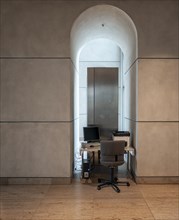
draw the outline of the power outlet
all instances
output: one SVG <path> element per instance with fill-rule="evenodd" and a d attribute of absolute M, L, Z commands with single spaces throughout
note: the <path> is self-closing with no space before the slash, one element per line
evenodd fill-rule
<path fill-rule="evenodd" d="M 89 172 L 84 172 L 84 178 L 89 178 Z"/>

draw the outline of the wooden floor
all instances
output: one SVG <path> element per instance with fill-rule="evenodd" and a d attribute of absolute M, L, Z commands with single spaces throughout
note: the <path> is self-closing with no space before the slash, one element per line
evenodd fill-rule
<path fill-rule="evenodd" d="M 131 181 L 131 187 L 122 186 L 120 187 L 121 191 L 119 194 L 113 191 L 113 189 L 109 187 L 103 189 L 99 191 L 96 188 L 97 184 L 81 184 L 79 180 L 74 180 L 73 185 L 19 185 L 1 186 L 1 207 L 0 220 L 19 220 L 23 219 L 28 220 L 179 220 L 179 185 L 137 185 Z"/>

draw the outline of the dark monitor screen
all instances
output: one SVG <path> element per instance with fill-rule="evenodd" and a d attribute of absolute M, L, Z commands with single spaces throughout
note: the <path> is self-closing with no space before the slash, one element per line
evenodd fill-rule
<path fill-rule="evenodd" d="M 84 141 L 89 141 L 87 142 L 94 141 L 99 141 L 100 139 L 99 131 L 99 127 L 84 127 L 83 130 L 84 137 Z"/>

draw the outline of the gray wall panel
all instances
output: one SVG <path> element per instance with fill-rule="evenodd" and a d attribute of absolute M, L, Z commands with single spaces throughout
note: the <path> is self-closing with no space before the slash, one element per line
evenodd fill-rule
<path fill-rule="evenodd" d="M 69 121 L 72 119 L 73 109 L 73 104 L 71 96 L 72 94 L 72 80 L 71 61 L 68 59 L 3 59 L 1 63 L 1 121 L 55 121 L 53 120 L 61 121 Z"/>
<path fill-rule="evenodd" d="M 179 144 L 178 140 L 179 134 L 179 122 L 149 122 L 151 123 L 143 122 L 137 122 L 138 131 L 138 135 L 137 158 L 137 170 L 136 175 L 140 177 L 141 176 L 179 176 Z"/>
<path fill-rule="evenodd" d="M 179 111 L 178 107 L 179 101 L 179 93 L 178 89 L 179 77 L 178 60 L 168 59 L 153 59 L 155 60 L 148 59 L 150 60 L 139 60 L 138 77 L 139 77 L 138 84 L 138 121 L 179 121 Z"/>
<path fill-rule="evenodd" d="M 72 127 L 71 123 L 2 123 L 1 126 L 1 169 L 0 176 L 3 177 L 71 177 L 72 173 L 72 168 L 73 160 L 71 148 L 72 131 Z M 69 161 L 66 164 L 65 161 Z"/>

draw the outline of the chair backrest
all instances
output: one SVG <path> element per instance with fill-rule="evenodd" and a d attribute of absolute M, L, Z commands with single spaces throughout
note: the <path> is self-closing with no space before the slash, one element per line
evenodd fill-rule
<path fill-rule="evenodd" d="M 124 162 L 124 155 L 125 149 L 124 151 L 125 145 L 125 141 L 115 141 L 111 140 L 109 141 L 101 141 L 101 149 L 100 160 L 101 164 L 109 166 L 112 165 L 112 166 L 116 165 L 122 165 Z"/>

